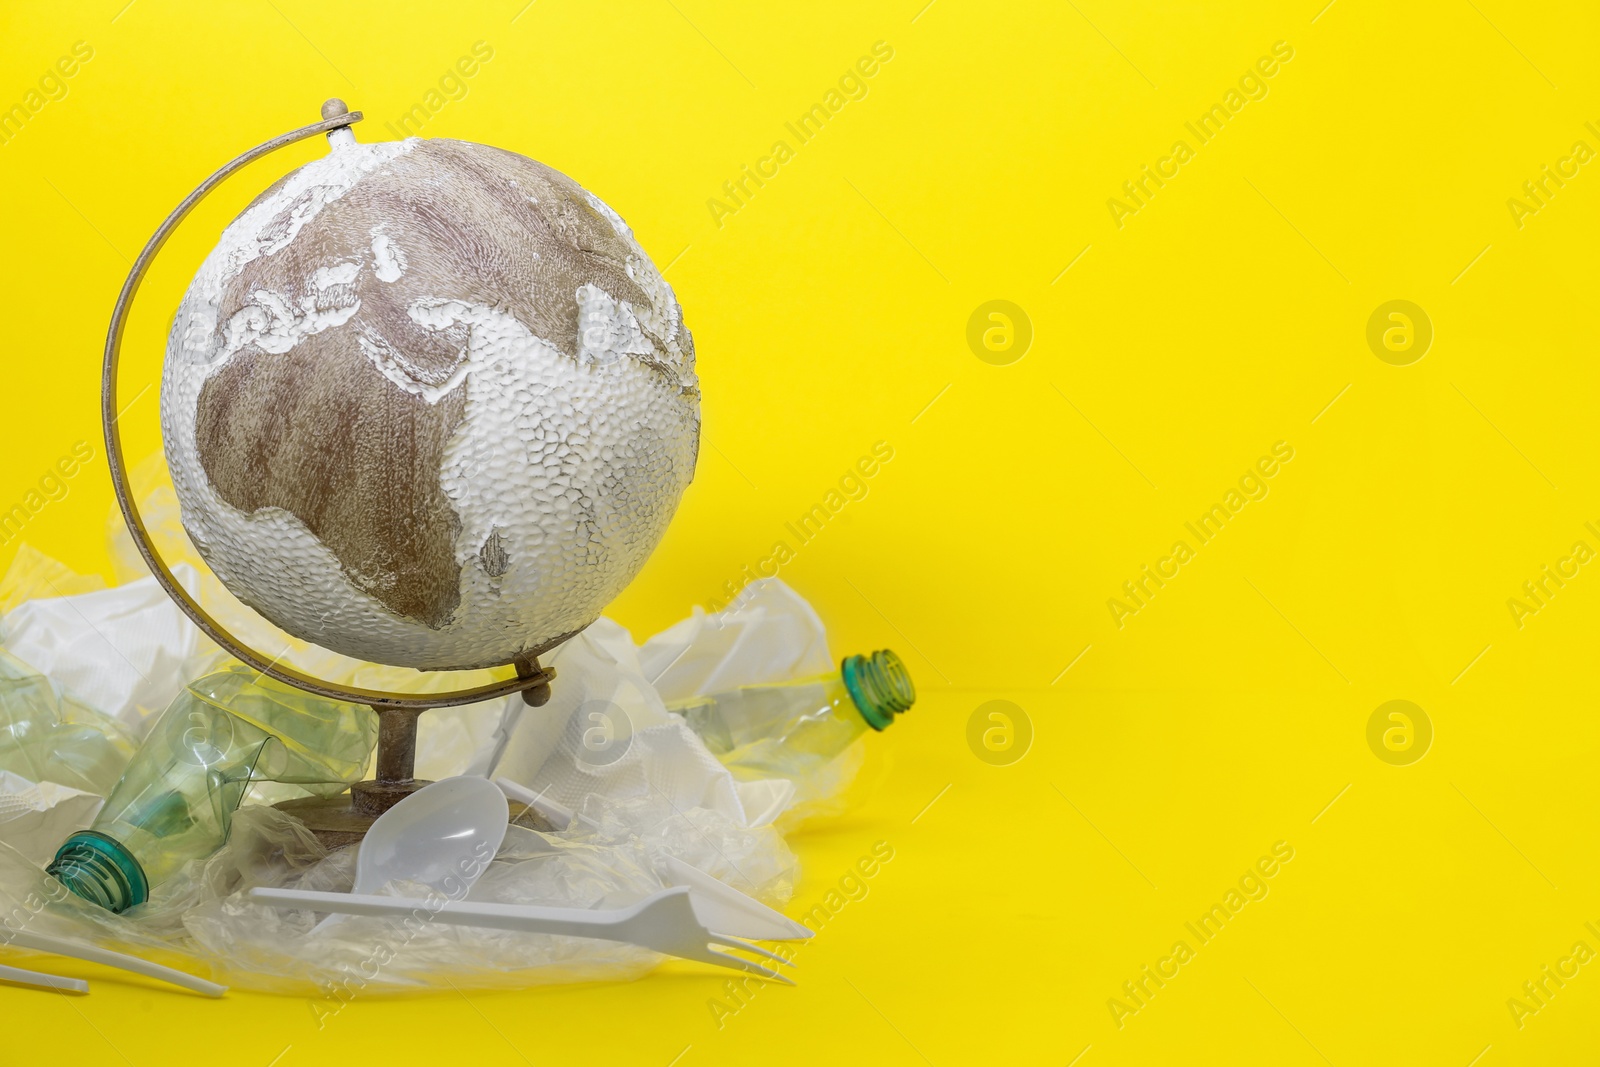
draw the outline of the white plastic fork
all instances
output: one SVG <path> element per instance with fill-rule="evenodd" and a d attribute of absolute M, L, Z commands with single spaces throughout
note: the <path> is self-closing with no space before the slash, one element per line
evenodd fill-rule
<path fill-rule="evenodd" d="M 697 910 L 707 925 L 726 933 L 741 937 L 768 940 L 807 939 L 814 935 L 809 929 L 683 860 L 670 856 L 659 856 L 655 865 L 657 874 L 666 886 L 686 886 L 694 890 Z M 575 818 L 591 826 L 598 826 L 594 821 L 507 778 L 501 777 L 493 781 L 507 796 L 535 810 L 559 831 L 566 829 Z"/>
<path fill-rule="evenodd" d="M 668 854 L 657 857 L 655 870 L 667 886 L 690 888 L 696 911 L 707 926 L 738 937 L 765 940 L 804 940 L 814 936 L 810 929 L 728 885 L 701 869 Z"/>
<path fill-rule="evenodd" d="M 689 887 L 666 888 L 634 905 L 617 909 L 582 909 L 467 902 L 437 904 L 415 899 L 267 888 L 252 889 L 251 900 L 279 907 L 310 908 L 359 915 L 396 917 L 413 916 L 450 924 L 522 932 L 573 936 L 624 942 L 672 956 L 744 971 L 793 986 L 793 981 L 776 970 L 711 947 L 715 945 L 754 953 L 778 964 L 792 966 L 792 962 L 769 950 L 708 930 L 697 913 Z"/>

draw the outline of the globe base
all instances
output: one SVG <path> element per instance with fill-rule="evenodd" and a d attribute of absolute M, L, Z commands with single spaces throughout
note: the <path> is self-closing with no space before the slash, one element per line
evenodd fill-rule
<path fill-rule="evenodd" d="M 423 709 L 373 706 L 379 718 L 379 733 L 373 779 L 357 783 L 347 792 L 331 797 L 308 797 L 282 802 L 274 807 L 302 821 L 324 847 L 331 850 L 360 842 L 375 820 L 406 797 L 432 783 L 414 777 L 418 719 Z M 547 703 L 554 671 L 540 666 L 536 657 L 523 657 L 514 662 L 519 678 L 542 677 L 540 684 L 521 691 L 524 702 L 533 708 Z M 538 830 L 556 830 L 522 804 L 510 803 L 511 820 Z"/>
<path fill-rule="evenodd" d="M 302 822 L 324 848 L 330 851 L 360 843 L 378 816 L 361 812 L 351 791 L 332 797 L 309 797 L 283 802 L 274 806 Z M 549 823 L 538 811 L 519 802 L 508 800 L 508 822 L 545 833 L 555 833 L 559 828 Z M 403 798 L 404 794 L 394 797 L 394 803 Z M 429 783 L 417 781 L 418 788 Z M 357 785 L 374 785 L 370 782 Z"/>

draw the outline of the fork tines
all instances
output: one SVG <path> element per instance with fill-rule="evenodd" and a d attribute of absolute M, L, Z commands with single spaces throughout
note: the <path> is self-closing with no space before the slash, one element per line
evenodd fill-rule
<path fill-rule="evenodd" d="M 776 970 L 728 952 L 723 952 L 708 946 L 706 950 L 707 958 L 702 958 L 703 962 L 742 970 L 785 984 L 796 985 L 792 979 Z M 744 940 L 713 933 L 708 935 L 711 944 L 753 953 L 781 966 L 795 967 L 794 961 Z"/>

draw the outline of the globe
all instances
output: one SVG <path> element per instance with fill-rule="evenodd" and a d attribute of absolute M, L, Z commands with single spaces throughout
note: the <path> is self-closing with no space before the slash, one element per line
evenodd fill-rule
<path fill-rule="evenodd" d="M 673 292 L 617 213 L 570 178 L 521 154 L 445 138 L 362 144 L 342 130 L 327 154 L 278 180 L 232 221 L 187 288 L 168 340 L 160 395 L 166 452 L 186 531 L 207 563 L 234 594 L 288 633 L 352 657 L 424 670 L 477 669 L 544 652 L 587 626 L 636 574 L 661 538 L 696 467 L 700 401 L 692 341 Z"/>

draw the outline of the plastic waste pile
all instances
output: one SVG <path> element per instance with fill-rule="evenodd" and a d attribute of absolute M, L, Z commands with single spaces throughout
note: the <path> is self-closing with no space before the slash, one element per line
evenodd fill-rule
<path fill-rule="evenodd" d="M 25 944 L 18 931 L 113 948 L 242 987 L 324 995 L 336 1007 L 355 992 L 414 991 L 423 986 L 502 987 L 640 976 L 663 958 L 649 950 L 615 941 L 353 916 L 319 925 L 313 911 L 275 908 L 250 898 L 253 888 L 350 891 L 359 848 L 326 849 L 276 801 L 341 792 L 365 775 L 378 728 L 371 709 L 319 699 L 262 677 L 219 653 L 166 598 L 112 527 L 121 585 L 105 587 L 24 546 L 0 587 L 0 946 Z M 729 612 L 694 614 L 638 645 L 621 625 L 603 617 L 548 657 L 559 678 L 548 705 L 530 709 L 518 698 L 424 714 L 418 738 L 417 777 L 481 776 L 501 780 L 539 799 L 473 884 L 470 901 L 608 910 L 637 903 L 664 889 L 663 869 L 685 864 L 771 906 L 788 902 L 799 874 L 784 836 L 806 820 L 839 811 L 865 757 L 864 736 L 887 728 L 915 699 L 910 679 L 893 652 L 833 659 L 817 613 L 789 587 L 771 578 L 752 585 Z M 464 683 L 346 659 L 292 642 L 282 659 L 328 680 L 391 689 Z M 198 565 L 191 550 L 174 571 L 215 617 L 249 643 L 261 641 L 263 623 Z M 143 506 L 153 531 L 167 530 L 169 560 L 185 557 L 174 503 L 157 488 Z"/>

